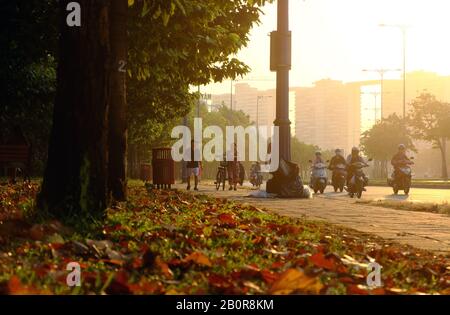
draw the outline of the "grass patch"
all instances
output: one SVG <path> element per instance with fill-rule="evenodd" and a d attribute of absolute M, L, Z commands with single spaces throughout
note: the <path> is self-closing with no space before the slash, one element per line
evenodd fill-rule
<path fill-rule="evenodd" d="M 357 200 L 356 203 L 387 208 L 392 208 L 392 209 L 412 211 L 428 212 L 442 214 L 450 215 L 450 206 L 447 202 L 438 204 L 438 203 L 415 202 L 405 201 L 383 200 Z"/>

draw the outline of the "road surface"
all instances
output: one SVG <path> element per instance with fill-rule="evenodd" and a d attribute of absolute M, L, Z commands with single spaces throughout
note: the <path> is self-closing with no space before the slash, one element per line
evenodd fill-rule
<path fill-rule="evenodd" d="M 363 195 L 363 199 L 368 200 L 392 200 L 403 201 L 420 202 L 441 203 L 450 202 L 450 189 L 440 189 L 418 188 L 412 188 L 408 197 L 401 193 L 400 191 L 398 195 L 393 194 L 392 188 L 388 187 L 380 187 L 370 186 L 365 188 L 368 190 Z M 332 187 L 328 186 L 327 190 L 322 197 L 329 198 L 348 198 L 347 194 L 343 193 L 334 193 Z"/>
<path fill-rule="evenodd" d="M 441 189 L 419 188 L 411 188 L 410 194 L 408 196 L 404 195 L 402 190 L 398 195 L 394 195 L 391 187 L 370 186 L 366 187 L 367 191 L 363 193 L 362 199 L 367 200 L 388 200 L 401 201 L 439 203 L 450 203 L 450 189 Z M 347 199 L 351 200 L 346 193 L 334 193 L 332 186 L 327 186 L 326 192 L 322 195 L 313 195 L 317 197 L 335 199 L 335 198 L 342 199 Z M 245 186 L 247 188 L 251 188 L 251 186 L 248 182 Z M 263 185 L 262 190 L 266 189 Z"/>

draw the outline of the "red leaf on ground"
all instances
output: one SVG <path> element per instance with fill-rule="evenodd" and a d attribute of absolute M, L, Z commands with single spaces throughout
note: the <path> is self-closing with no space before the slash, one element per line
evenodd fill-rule
<path fill-rule="evenodd" d="M 270 284 L 272 283 L 278 278 L 276 274 L 266 269 L 265 269 L 260 272 L 262 278 L 266 283 Z"/>
<path fill-rule="evenodd" d="M 236 223 L 236 221 L 231 214 L 229 214 L 223 213 L 218 216 L 218 218 L 222 223 L 226 224 L 235 225 Z"/>
<path fill-rule="evenodd" d="M 347 294 L 356 295 L 368 295 L 369 293 L 369 291 L 365 289 L 359 288 L 357 285 L 351 284 L 347 286 Z"/>
<path fill-rule="evenodd" d="M 342 277 L 338 279 L 340 281 L 338 282 L 345 283 L 353 283 L 356 281 L 350 277 Z"/>
<path fill-rule="evenodd" d="M 283 262 L 274 262 L 273 264 L 272 262 L 271 268 L 273 269 L 277 269 L 283 267 L 285 263 Z"/>
<path fill-rule="evenodd" d="M 332 257 L 327 258 L 322 252 L 319 252 L 319 253 L 312 255 L 309 259 L 314 265 L 320 268 L 321 268 L 329 270 L 336 270 L 337 268 L 336 263 L 338 263 L 336 259 Z"/>
<path fill-rule="evenodd" d="M 281 235 L 294 235 L 299 233 L 300 232 L 300 228 L 289 224 L 283 224 L 285 225 L 281 225 L 279 228 L 278 234 Z"/>

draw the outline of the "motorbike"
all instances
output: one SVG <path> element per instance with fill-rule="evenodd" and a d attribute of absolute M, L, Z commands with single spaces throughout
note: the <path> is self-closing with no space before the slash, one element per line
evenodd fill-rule
<path fill-rule="evenodd" d="M 359 200 L 362 196 L 363 192 L 368 184 L 368 179 L 365 175 L 363 171 L 364 168 L 370 166 L 366 163 L 360 162 L 356 162 L 349 165 L 354 170 L 354 174 L 352 178 L 350 180 L 348 187 L 349 196 L 352 198 L 356 195 Z M 372 161 L 370 158 L 368 162 Z"/>
<path fill-rule="evenodd" d="M 399 167 L 397 169 L 394 173 L 392 177 L 388 182 L 389 186 L 391 186 L 395 195 L 397 195 L 400 190 L 404 191 L 405 195 L 409 194 L 411 186 L 412 175 L 412 171 L 410 165 L 415 164 L 411 161 L 404 160 L 398 163 Z"/>
<path fill-rule="evenodd" d="M 328 166 L 324 163 L 317 163 L 312 166 L 311 175 L 311 181 L 310 186 L 313 190 L 316 195 L 319 191 L 322 195 L 323 194 L 326 188 L 328 182 L 328 178 L 326 170 Z M 312 163 L 312 161 L 309 162 Z"/>
<path fill-rule="evenodd" d="M 255 187 L 260 188 L 263 182 L 263 177 L 260 171 L 252 171 L 250 175 L 250 182 L 254 188 Z"/>
<path fill-rule="evenodd" d="M 333 187 L 335 192 L 339 192 L 337 191 L 343 192 L 347 175 L 346 165 L 342 164 L 339 164 L 332 168 L 332 183 L 331 183 Z"/>

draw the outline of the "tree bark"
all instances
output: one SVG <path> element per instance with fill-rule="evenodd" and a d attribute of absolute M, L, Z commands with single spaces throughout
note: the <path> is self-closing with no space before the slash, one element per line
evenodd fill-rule
<path fill-rule="evenodd" d="M 447 140 L 444 136 L 440 142 L 439 147 L 441 152 L 442 170 L 442 179 L 447 180 L 448 180 L 447 157 L 446 159 Z"/>
<path fill-rule="evenodd" d="M 109 0 L 79 0 L 81 8 L 81 26 L 69 27 L 65 21 L 69 12 L 65 10 L 69 0 L 59 1 L 61 14 L 60 27 L 58 77 L 52 129 L 50 139 L 48 160 L 38 202 L 39 207 L 57 217 L 76 216 L 101 216 L 109 201 L 107 195 L 107 139 L 108 115 L 110 96 L 110 73 Z"/>
<path fill-rule="evenodd" d="M 112 71 L 110 79 L 111 94 L 109 116 L 109 140 L 108 191 L 114 200 L 121 201 L 125 201 L 127 196 L 127 167 L 126 163 L 127 159 L 127 117 L 126 94 L 126 80 L 127 42 L 127 18 L 128 4 L 127 0 L 115 0 L 111 2 L 111 8 L 110 12 L 111 22 L 110 34 L 112 57 Z"/>

